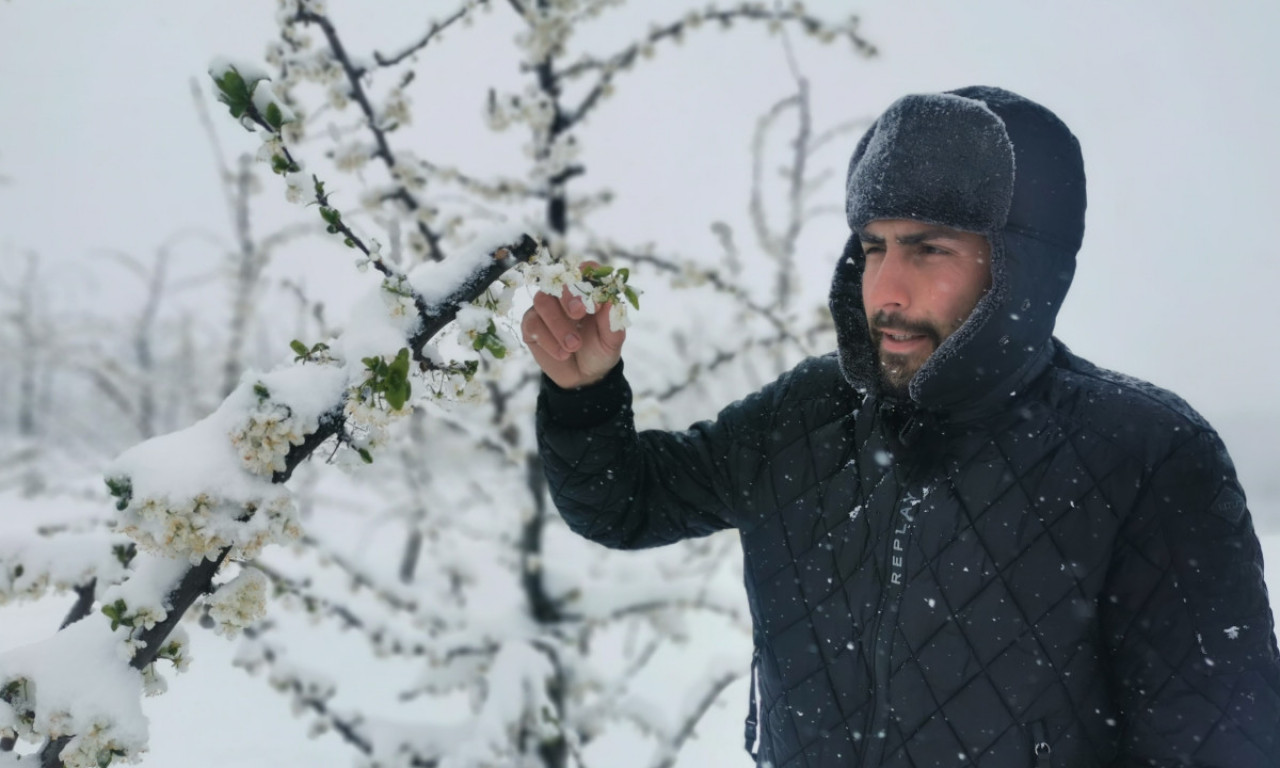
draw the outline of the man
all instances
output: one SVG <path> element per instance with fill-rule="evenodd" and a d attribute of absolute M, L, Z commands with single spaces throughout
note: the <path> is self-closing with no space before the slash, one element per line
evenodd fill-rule
<path fill-rule="evenodd" d="M 538 417 L 540 444 L 555 501 L 572 529 L 610 547 L 647 547 L 734 526 L 739 529 L 755 640 L 748 746 L 761 766 L 1223 766 L 1280 766 L 1280 664 L 1256 536 L 1230 461 L 1217 435 L 1189 406 L 1168 391 L 1088 364 L 1051 336 L 1084 231 L 1085 181 L 1078 142 L 1051 111 L 1007 91 L 975 86 L 944 94 L 909 96 L 893 104 L 860 141 L 849 166 L 846 210 L 853 234 L 836 269 L 829 304 L 837 326 L 838 354 L 805 361 L 773 384 L 683 433 L 635 432 L 620 356 L 622 336 L 571 298 L 538 297 L 523 328 L 545 376 Z"/>

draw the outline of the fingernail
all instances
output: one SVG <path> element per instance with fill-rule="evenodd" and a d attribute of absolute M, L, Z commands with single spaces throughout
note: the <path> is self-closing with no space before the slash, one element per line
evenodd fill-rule
<path fill-rule="evenodd" d="M 580 342 L 580 338 L 575 334 L 566 334 L 564 338 L 564 346 L 571 348 L 576 348 Z"/>
<path fill-rule="evenodd" d="M 570 307 L 573 312 L 581 312 L 585 311 L 585 306 L 581 299 L 576 297 L 570 300 Z"/>

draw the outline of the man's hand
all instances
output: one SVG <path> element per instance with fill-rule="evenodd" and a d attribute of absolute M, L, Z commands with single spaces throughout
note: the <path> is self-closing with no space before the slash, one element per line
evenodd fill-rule
<path fill-rule="evenodd" d="M 535 295 L 532 308 L 526 312 L 522 320 L 523 339 L 530 349 L 536 361 L 549 378 L 559 386 L 566 389 L 578 388 L 600 381 L 619 361 L 626 330 L 610 330 L 609 304 L 598 305 L 593 315 L 589 315 L 582 300 L 565 289 L 559 298 L 540 292 Z"/>

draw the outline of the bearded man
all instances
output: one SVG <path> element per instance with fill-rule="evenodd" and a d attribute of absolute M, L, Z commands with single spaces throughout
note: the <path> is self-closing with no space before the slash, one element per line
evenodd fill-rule
<path fill-rule="evenodd" d="M 1046 108 L 1003 89 L 972 87 L 946 93 L 908 96 L 891 105 L 860 140 L 848 168 L 846 213 L 852 234 L 836 269 L 829 302 L 839 337 L 837 353 L 805 361 L 777 381 L 684 432 L 636 431 L 620 355 L 624 337 L 572 296 L 538 296 L 522 327 L 545 377 L 537 415 L 540 445 L 555 502 L 573 530 L 609 547 L 650 547 L 731 527 L 739 530 L 755 644 L 747 747 L 761 766 L 983 766 L 1215 766 L 1239 768 L 1280 765 L 1280 666 L 1259 546 L 1232 464 L 1214 429 L 1172 392 L 1089 364 L 1052 336 L 1055 317 L 1068 289 L 1084 230 L 1085 180 L 1079 144 L 1064 124 Z"/>

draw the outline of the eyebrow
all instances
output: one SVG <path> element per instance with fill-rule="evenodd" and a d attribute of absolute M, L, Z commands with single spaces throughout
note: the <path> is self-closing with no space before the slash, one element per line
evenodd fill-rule
<path fill-rule="evenodd" d="M 915 245 L 926 241 L 940 239 L 954 240 L 959 239 L 958 234 L 953 230 L 939 226 L 931 226 L 919 231 L 899 236 L 895 240 L 898 245 Z M 860 242 L 877 245 L 885 245 L 885 238 L 861 230 L 858 234 Z"/>

